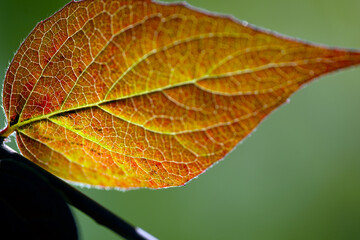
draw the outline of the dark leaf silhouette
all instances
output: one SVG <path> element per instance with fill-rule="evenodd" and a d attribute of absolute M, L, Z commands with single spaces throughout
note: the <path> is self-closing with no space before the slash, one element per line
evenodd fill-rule
<path fill-rule="evenodd" d="M 61 240 L 65 239 L 74 240 L 78 239 L 76 226 L 73 217 L 69 208 L 62 196 L 50 185 L 45 180 L 26 165 L 12 160 L 0 158 L 0 215 L 1 237 L 5 239 L 28 239 L 41 240 L 56 239 Z"/>

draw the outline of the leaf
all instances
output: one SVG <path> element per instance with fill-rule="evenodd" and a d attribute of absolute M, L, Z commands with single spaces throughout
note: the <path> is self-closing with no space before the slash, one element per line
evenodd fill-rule
<path fill-rule="evenodd" d="M 78 239 L 77 229 L 71 212 L 63 197 L 46 181 L 25 164 L 1 157 L 0 162 L 0 217 L 1 235 L 2 239 L 19 239 L 42 240 L 52 239 L 57 240 L 61 240 L 65 239 L 74 240 Z"/>
<path fill-rule="evenodd" d="M 360 63 L 360 52 L 326 47 L 303 42 L 253 27 L 230 17 L 201 12 L 183 3 L 171 4 L 158 3 L 148 0 L 86 0 L 72 2 L 48 19 L 38 24 L 21 46 L 9 67 L 4 84 L 3 99 L 8 125 L 0 136 L 7 136 L 16 130 L 19 148 L 25 156 L 47 170 L 68 181 L 101 187 L 133 188 L 140 187 L 157 188 L 182 185 L 203 172 L 213 164 L 223 158 L 242 140 L 272 111 L 285 102 L 296 90 L 316 77 L 333 71 Z"/>

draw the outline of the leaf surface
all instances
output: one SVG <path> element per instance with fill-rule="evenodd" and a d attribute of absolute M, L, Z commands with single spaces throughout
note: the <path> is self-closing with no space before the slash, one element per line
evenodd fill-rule
<path fill-rule="evenodd" d="M 253 27 L 232 18 L 194 10 L 186 4 L 167 4 L 144 0 L 84 0 L 70 3 L 50 18 L 38 24 L 21 46 L 9 67 L 4 84 L 3 100 L 8 126 L 0 135 L 5 136 L 16 130 L 19 148 L 26 157 L 58 176 L 69 181 L 101 187 L 133 188 L 140 187 L 156 188 L 183 185 L 221 159 L 243 139 L 272 111 L 282 104 L 303 85 L 321 75 L 360 63 L 360 53 L 356 51 L 330 48 L 307 43 L 285 37 Z"/>

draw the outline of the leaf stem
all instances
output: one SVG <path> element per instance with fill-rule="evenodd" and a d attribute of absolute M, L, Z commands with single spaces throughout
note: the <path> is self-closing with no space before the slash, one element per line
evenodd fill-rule
<path fill-rule="evenodd" d="M 99 204 L 82 193 L 59 178 L 46 171 L 16 152 L 13 152 L 3 143 L 5 139 L 1 133 L 0 140 L 0 154 L 1 158 L 8 158 L 14 161 L 22 162 L 23 163 L 30 167 L 40 175 L 44 177 L 65 199 L 67 202 L 92 218 L 98 223 L 105 226 L 126 239 L 133 240 L 152 240 L 156 238 L 147 233 L 143 230 L 137 227 L 135 227 L 126 222 Z"/>
<path fill-rule="evenodd" d="M 14 130 L 14 129 L 8 126 L 7 127 L 1 130 L 0 131 L 0 138 L 5 138 L 9 137 Z M 3 139 L 2 141 L 0 143 L 2 143 Z"/>

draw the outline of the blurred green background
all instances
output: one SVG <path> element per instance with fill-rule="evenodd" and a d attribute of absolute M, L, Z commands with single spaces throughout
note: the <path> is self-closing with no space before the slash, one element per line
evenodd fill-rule
<path fill-rule="evenodd" d="M 354 68 L 326 76 L 293 95 L 290 102 L 269 116 L 251 136 L 224 160 L 184 187 L 161 190 L 138 190 L 126 192 L 85 189 L 80 190 L 130 222 L 141 227 L 161 239 L 248 239 L 252 240 L 311 239 L 360 239 L 360 110 L 360 68 Z M 189 4 L 209 10 L 233 15 L 250 23 L 288 35 L 314 42 L 335 46 L 360 49 L 360 0 L 354 0 L 247 0 L 191 0 Z M 7 67 L 19 45 L 35 25 L 39 21 L 49 16 L 69 1 L 63 0 L 15 0 L 0 2 L 0 72 L 2 82 Z M 74 210 L 78 223 L 81 239 L 87 240 L 110 239 L 118 239 L 117 235 L 100 226 L 78 211 Z M 1 129 L 5 124 L 4 116 L 1 112 Z M 14 140 L 10 145 L 14 146 Z"/>

